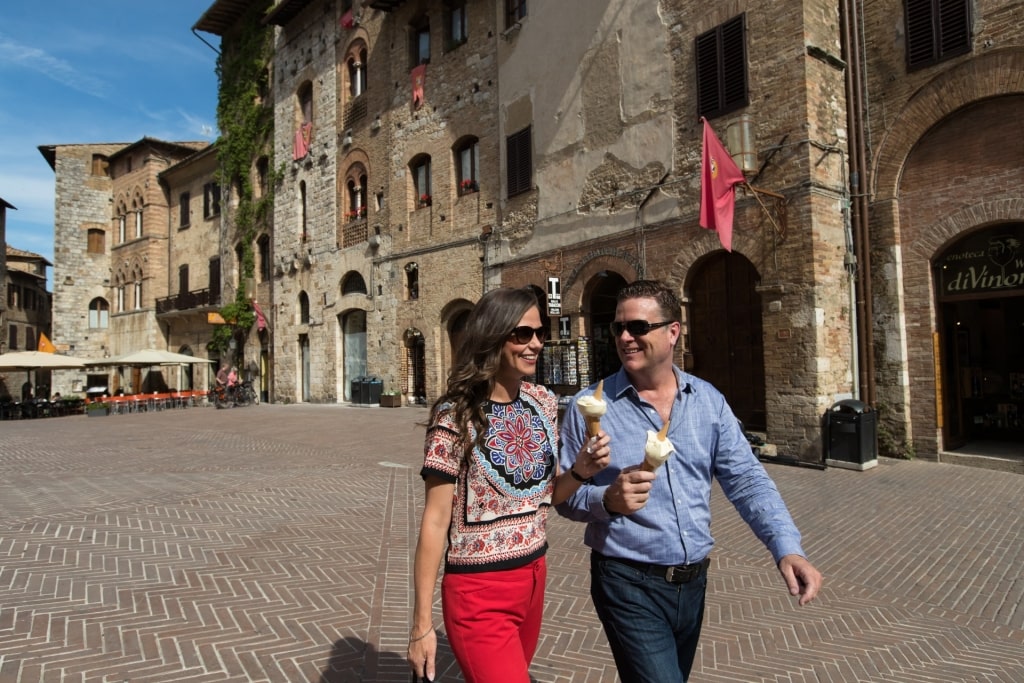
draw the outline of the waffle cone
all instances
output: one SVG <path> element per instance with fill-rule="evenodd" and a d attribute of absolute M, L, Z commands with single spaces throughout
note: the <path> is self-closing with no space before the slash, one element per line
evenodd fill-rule
<path fill-rule="evenodd" d="M 601 421 L 599 417 L 597 418 L 585 418 L 585 422 L 587 430 L 588 436 L 592 437 L 597 436 L 600 431 L 601 427 Z"/>
<path fill-rule="evenodd" d="M 641 471 L 651 472 L 655 472 L 660 466 L 660 464 L 653 464 L 645 458 L 640 467 Z"/>

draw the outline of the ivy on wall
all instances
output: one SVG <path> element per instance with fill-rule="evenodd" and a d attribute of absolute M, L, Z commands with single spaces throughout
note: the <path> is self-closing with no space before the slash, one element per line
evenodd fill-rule
<path fill-rule="evenodd" d="M 238 32 L 222 43 L 222 51 L 218 58 L 216 69 L 219 85 L 217 115 L 221 135 L 217 141 L 218 179 L 222 187 L 230 188 L 234 200 L 233 207 L 228 209 L 227 218 L 242 246 L 241 279 L 243 284 L 237 288 L 234 300 L 221 307 L 220 313 L 227 324 L 215 327 L 209 349 L 222 354 L 229 346 L 232 338 L 243 337 L 257 319 L 247 298 L 244 283 L 254 278 L 255 268 L 254 244 L 258 227 L 264 224 L 272 214 L 274 193 L 281 174 L 273 171 L 272 161 L 267 166 L 266 192 L 256 199 L 254 189 L 254 170 L 259 159 L 265 155 L 272 160 L 274 123 L 272 104 L 269 100 L 270 86 L 270 65 L 273 52 L 273 29 L 262 24 L 266 3 L 252 3 L 238 23 Z"/>

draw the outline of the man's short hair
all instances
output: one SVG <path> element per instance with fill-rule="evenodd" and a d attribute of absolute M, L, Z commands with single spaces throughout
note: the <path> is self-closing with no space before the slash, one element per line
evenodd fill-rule
<path fill-rule="evenodd" d="M 657 302 L 665 319 L 682 323 L 682 304 L 672 289 L 659 280 L 637 280 L 621 288 L 617 295 L 617 303 L 630 299 L 641 298 L 651 298 Z"/>

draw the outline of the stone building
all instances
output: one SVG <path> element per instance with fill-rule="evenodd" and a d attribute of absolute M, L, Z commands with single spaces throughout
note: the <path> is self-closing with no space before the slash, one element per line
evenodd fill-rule
<path fill-rule="evenodd" d="M 870 299 L 874 308 L 873 352 L 877 402 L 893 413 L 895 438 L 925 457 L 954 457 L 957 448 L 970 452 L 982 444 L 1009 454 L 1024 452 L 1024 199 L 1024 166 L 1024 29 L 1017 4 L 1001 1 L 959 2 L 939 3 L 902 3 L 892 0 L 864 7 L 864 155 L 870 164 L 865 180 L 870 232 Z"/>
<path fill-rule="evenodd" d="M 409 402 L 425 402 L 444 381 L 461 320 L 483 289 L 483 246 L 496 220 L 499 189 L 496 106 L 496 14 L 484 3 L 430 3 L 426 5 L 287 0 L 270 6 L 262 21 L 277 28 L 267 96 L 274 106 L 273 168 L 283 170 L 275 185 L 271 251 L 273 398 L 280 401 L 360 401 L 369 376 L 378 391 L 400 391 Z M 198 21 L 195 28 L 222 36 L 222 50 L 232 50 L 245 19 L 245 5 L 231 0 L 219 0 Z"/>
<path fill-rule="evenodd" d="M 53 340 L 76 356 L 99 359 L 148 348 L 166 348 L 167 341 L 156 319 L 156 300 L 168 294 L 169 201 L 159 181 L 160 173 L 208 144 L 201 142 L 170 142 L 145 137 L 134 143 L 43 145 L 39 149 L 55 172 Z M 136 391 L 162 389 L 169 379 L 158 369 L 120 367 L 111 369 L 97 368 L 87 372 L 55 372 L 55 389 L 67 396 L 91 386 L 105 386 L 112 390 Z"/>
<path fill-rule="evenodd" d="M 685 304 L 680 364 L 721 387 L 746 427 L 762 432 L 785 454 L 809 461 L 823 457 L 822 418 L 838 400 L 856 398 L 877 409 L 883 453 L 944 457 L 960 445 L 994 438 L 1020 450 L 1022 295 L 1020 174 L 1021 30 L 1009 3 L 792 3 L 605 0 L 579 4 L 520 0 L 447 2 L 283 0 L 269 5 L 264 22 L 274 28 L 275 49 L 268 95 L 274 106 L 273 166 L 283 171 L 275 189 L 271 253 L 273 391 L 283 401 L 354 401 L 355 379 L 371 374 L 412 401 L 432 400 L 441 390 L 463 316 L 482 291 L 499 284 L 533 286 L 540 294 L 555 337 L 545 356 L 540 378 L 564 395 L 618 367 L 608 330 L 618 286 L 638 277 L 662 278 L 676 288 Z M 703 116 L 740 164 L 749 183 L 737 189 L 732 251 L 698 223 Z M 217 0 L 203 18 L 239 16 L 240 0 Z"/>
<path fill-rule="evenodd" d="M 4 246 L 3 295 L 2 339 L 0 339 L 0 351 L 36 351 L 39 347 L 40 334 L 46 334 L 48 339 L 51 331 L 51 296 L 47 289 L 47 270 L 52 264 L 41 255 L 18 249 L 8 244 Z M 25 373 L 7 371 L 0 375 L 0 397 L 23 398 L 23 385 L 28 380 Z M 51 380 L 49 371 L 33 371 L 34 385 L 27 387 L 36 396 L 49 397 Z"/>
<path fill-rule="evenodd" d="M 155 299 L 155 317 L 168 351 L 218 360 L 208 353 L 208 344 L 213 340 L 210 314 L 219 312 L 223 287 L 221 260 L 221 188 L 216 179 L 217 169 L 216 147 L 210 146 L 187 157 L 159 174 L 159 180 L 165 194 L 168 211 L 167 264 L 163 289 L 166 295 Z M 210 368 L 185 366 L 178 369 L 167 369 L 172 387 L 181 390 L 204 389 L 211 383 Z"/>

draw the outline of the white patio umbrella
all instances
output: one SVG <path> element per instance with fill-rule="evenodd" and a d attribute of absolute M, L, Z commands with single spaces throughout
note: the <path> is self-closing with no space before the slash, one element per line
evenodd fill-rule
<path fill-rule="evenodd" d="M 109 367 L 126 366 L 144 368 L 150 368 L 154 366 L 173 366 L 207 364 L 216 361 L 159 349 L 144 349 L 113 357 L 92 361 L 87 364 L 94 367 Z"/>
<path fill-rule="evenodd" d="M 89 360 L 60 354 L 35 351 L 22 351 L 0 354 L 0 369 L 25 370 L 43 369 L 47 370 L 83 368 L 92 361 Z"/>
<path fill-rule="evenodd" d="M 0 370 L 23 370 L 27 372 L 26 379 L 31 385 L 35 384 L 31 377 L 31 372 L 35 370 L 46 370 L 77 369 L 84 368 L 89 360 L 60 354 L 36 351 L 21 351 L 0 354 Z"/>
<path fill-rule="evenodd" d="M 101 360 L 87 361 L 89 366 L 129 366 L 146 367 L 158 365 L 177 365 L 190 364 L 213 363 L 213 360 L 157 349 L 145 349 Z"/>

